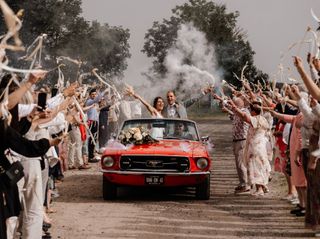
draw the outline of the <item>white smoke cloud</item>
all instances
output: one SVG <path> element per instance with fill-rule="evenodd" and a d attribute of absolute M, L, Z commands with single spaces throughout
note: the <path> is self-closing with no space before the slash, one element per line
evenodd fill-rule
<path fill-rule="evenodd" d="M 151 100 L 157 96 L 165 97 L 166 92 L 169 90 L 175 90 L 179 100 L 183 100 L 193 94 L 200 93 L 201 89 L 209 85 L 220 85 L 222 72 L 217 66 L 216 56 L 214 46 L 207 41 L 205 34 L 196 29 L 191 23 L 188 24 L 182 24 L 177 34 L 177 39 L 174 45 L 169 49 L 166 57 L 164 63 L 168 71 L 165 78 L 161 78 L 155 72 L 147 72 L 148 77 L 153 78 L 153 83 L 145 82 L 143 88 L 139 87 L 139 91 L 146 99 Z"/>

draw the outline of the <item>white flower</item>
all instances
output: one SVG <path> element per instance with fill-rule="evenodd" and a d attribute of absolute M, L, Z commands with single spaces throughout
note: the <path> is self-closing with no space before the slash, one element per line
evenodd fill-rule
<path fill-rule="evenodd" d="M 143 138 L 140 132 L 138 132 L 134 134 L 134 139 L 138 141 L 141 141 Z"/>
<path fill-rule="evenodd" d="M 125 136 L 128 141 L 132 136 L 133 135 L 129 132 L 127 132 L 126 131 Z"/>
<path fill-rule="evenodd" d="M 125 135 L 124 134 L 120 134 L 119 136 L 119 140 L 122 141 L 125 139 Z"/>

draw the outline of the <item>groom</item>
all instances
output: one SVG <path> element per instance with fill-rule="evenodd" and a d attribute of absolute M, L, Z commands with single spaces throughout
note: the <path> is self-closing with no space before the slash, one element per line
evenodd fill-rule
<path fill-rule="evenodd" d="M 192 105 L 205 95 L 210 92 L 211 92 L 212 88 L 208 87 L 202 91 L 202 93 L 195 97 L 187 100 L 183 102 L 177 102 L 176 100 L 176 96 L 175 91 L 171 90 L 167 92 L 167 104 L 164 108 L 162 112 L 163 116 L 166 118 L 176 118 L 187 119 L 187 113 L 186 108 L 190 107 Z"/>

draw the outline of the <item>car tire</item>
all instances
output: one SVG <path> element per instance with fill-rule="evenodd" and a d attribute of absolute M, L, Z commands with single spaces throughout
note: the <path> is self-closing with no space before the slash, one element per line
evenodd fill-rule
<path fill-rule="evenodd" d="M 103 199 L 106 200 L 111 200 L 116 199 L 117 195 L 117 186 L 111 182 L 106 178 L 103 175 Z"/>
<path fill-rule="evenodd" d="M 196 198 L 200 200 L 208 200 L 210 197 L 210 175 L 207 175 L 204 182 L 196 186 Z"/>

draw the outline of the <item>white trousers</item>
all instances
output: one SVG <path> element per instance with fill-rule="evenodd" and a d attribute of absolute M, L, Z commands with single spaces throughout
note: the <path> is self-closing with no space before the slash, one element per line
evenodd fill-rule
<path fill-rule="evenodd" d="M 82 150 L 82 146 L 81 133 L 78 126 L 72 126 L 72 130 L 69 132 L 68 151 L 68 163 L 69 167 L 74 166 L 78 167 L 82 165 L 83 165 Z"/>
<path fill-rule="evenodd" d="M 15 237 L 16 232 L 18 225 L 18 217 L 11 217 L 6 220 L 6 225 L 7 239 L 14 239 Z"/>
<path fill-rule="evenodd" d="M 23 159 L 21 162 L 24 168 L 24 172 L 25 174 L 24 178 L 25 180 L 23 193 L 25 202 L 23 205 L 24 208 L 23 213 L 22 238 L 25 239 L 38 239 L 42 238 L 43 211 L 43 194 L 42 173 L 39 159 Z"/>

